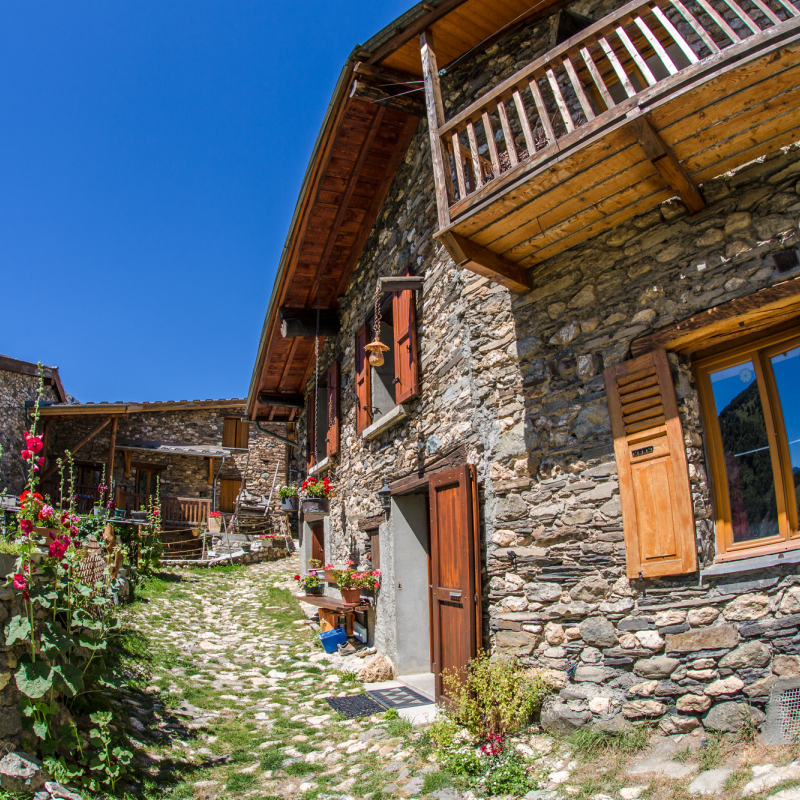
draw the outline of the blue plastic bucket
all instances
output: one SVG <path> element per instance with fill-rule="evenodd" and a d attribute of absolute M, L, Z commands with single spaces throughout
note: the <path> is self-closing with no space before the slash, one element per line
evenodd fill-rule
<path fill-rule="evenodd" d="M 348 639 L 344 627 L 337 627 L 337 628 L 324 632 L 318 634 L 321 642 L 326 653 L 337 653 L 338 645 L 347 643 Z"/>

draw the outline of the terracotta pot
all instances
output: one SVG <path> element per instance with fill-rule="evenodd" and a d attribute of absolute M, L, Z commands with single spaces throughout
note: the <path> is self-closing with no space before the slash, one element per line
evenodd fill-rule
<path fill-rule="evenodd" d="M 340 587 L 340 591 L 342 595 L 343 603 L 351 605 L 356 605 L 360 603 L 360 588 L 344 588 Z"/>
<path fill-rule="evenodd" d="M 36 537 L 45 537 L 46 539 L 45 544 L 39 546 L 40 551 L 44 553 L 49 553 L 49 545 L 55 541 L 55 537 L 60 533 L 55 529 L 49 529 L 44 527 L 34 526 L 33 531 L 33 535 Z"/>
<path fill-rule="evenodd" d="M 322 517 L 329 513 L 329 500 L 325 498 L 303 498 L 302 503 L 302 510 L 305 517 L 310 519 Z"/>
<path fill-rule="evenodd" d="M 334 575 L 334 569 L 325 569 L 323 573 L 324 579 L 326 582 L 336 584 L 336 579 Z"/>

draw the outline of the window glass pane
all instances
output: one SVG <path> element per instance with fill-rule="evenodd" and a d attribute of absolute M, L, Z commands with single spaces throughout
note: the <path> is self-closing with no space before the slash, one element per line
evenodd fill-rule
<path fill-rule="evenodd" d="M 771 362 L 776 382 L 789 445 L 790 457 L 795 489 L 795 495 L 797 499 L 800 483 L 800 346 L 772 358 Z"/>
<path fill-rule="evenodd" d="M 767 432 L 753 362 L 747 361 L 733 367 L 714 372 L 710 376 L 721 436 L 730 501 L 733 542 L 740 542 L 778 535 L 777 506 Z"/>

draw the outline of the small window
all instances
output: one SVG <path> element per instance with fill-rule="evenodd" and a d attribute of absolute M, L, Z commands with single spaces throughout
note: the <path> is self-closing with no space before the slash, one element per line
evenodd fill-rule
<path fill-rule="evenodd" d="M 718 557 L 723 559 L 778 551 L 800 545 L 798 526 L 798 486 L 800 482 L 800 331 L 796 330 L 731 350 L 724 354 L 701 360 L 696 366 L 706 427 L 716 517 Z"/>
<path fill-rule="evenodd" d="M 236 448 L 245 449 L 248 447 L 249 435 L 249 422 L 234 418 L 225 418 L 223 421 L 223 429 L 222 446 Z"/>

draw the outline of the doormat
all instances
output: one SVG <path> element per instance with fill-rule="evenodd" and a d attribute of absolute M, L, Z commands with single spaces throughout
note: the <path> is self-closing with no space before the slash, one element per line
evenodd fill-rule
<path fill-rule="evenodd" d="M 385 707 L 376 702 L 365 694 L 355 695 L 324 698 L 333 710 L 342 714 L 345 718 L 351 719 L 385 712 Z"/>
<path fill-rule="evenodd" d="M 381 690 L 368 690 L 367 693 L 385 708 L 409 708 L 432 704 L 433 701 L 421 694 L 407 687 L 395 687 Z"/>

